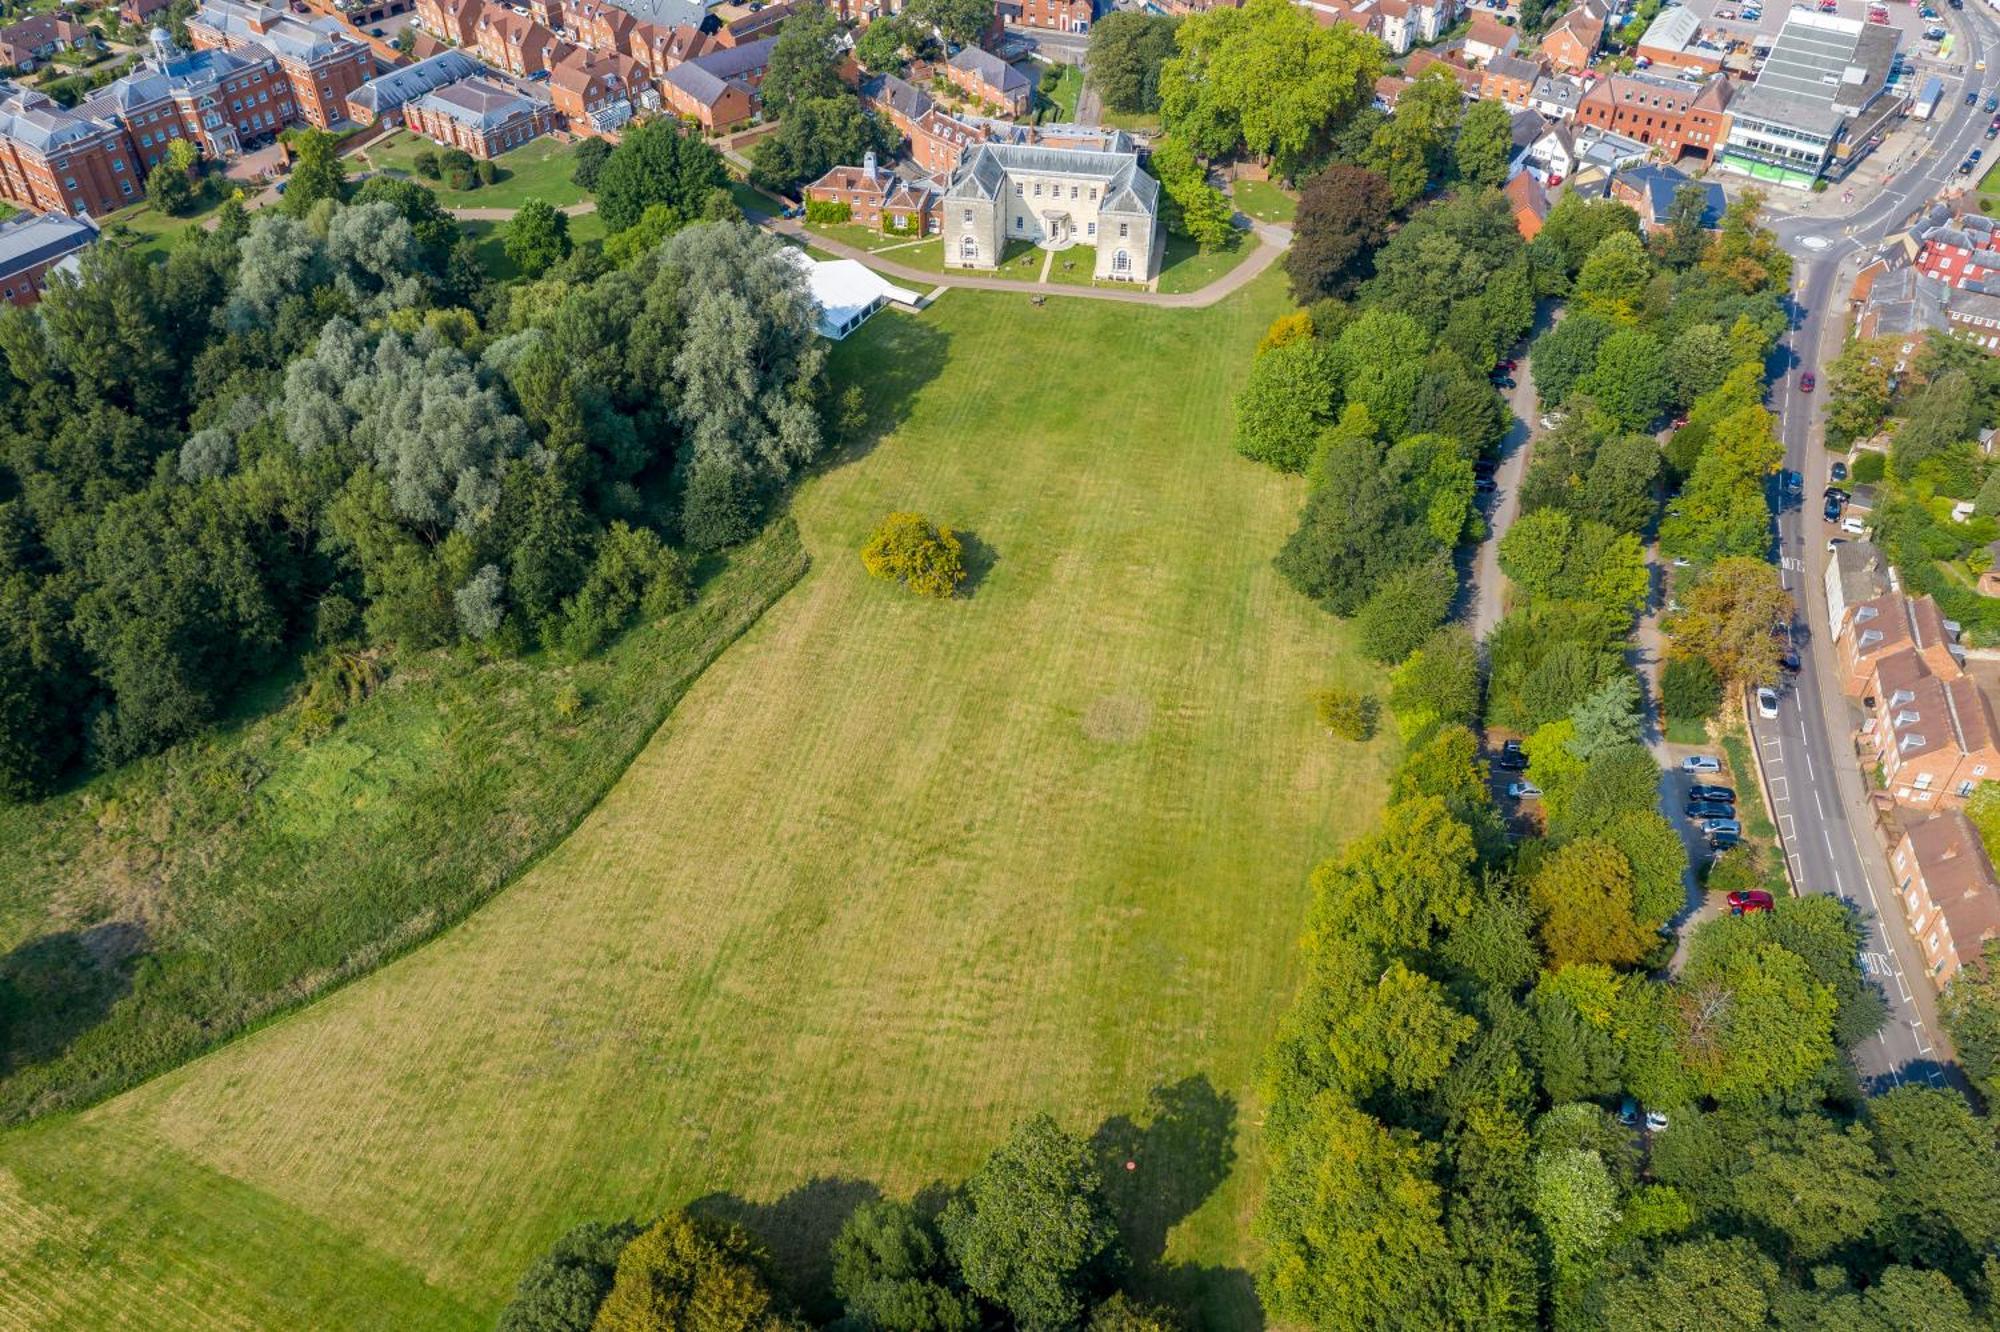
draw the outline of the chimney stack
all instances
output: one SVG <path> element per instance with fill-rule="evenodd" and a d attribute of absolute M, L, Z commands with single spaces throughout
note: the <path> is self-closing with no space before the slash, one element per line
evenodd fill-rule
<path fill-rule="evenodd" d="M 878 162 L 876 152 L 872 148 L 864 154 L 863 173 L 868 182 L 874 183 L 877 179 Z"/>

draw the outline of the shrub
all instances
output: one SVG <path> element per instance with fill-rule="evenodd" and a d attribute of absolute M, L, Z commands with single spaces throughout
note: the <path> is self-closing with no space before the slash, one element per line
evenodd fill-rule
<path fill-rule="evenodd" d="M 816 223 L 829 224 L 848 223 L 852 218 L 852 207 L 848 203 L 836 201 L 808 200 L 805 206 L 805 216 L 807 221 Z"/>
<path fill-rule="evenodd" d="M 1331 688 L 1319 692 L 1315 697 L 1316 714 L 1320 724 L 1340 738 L 1358 742 L 1372 739 L 1379 717 L 1379 705 L 1374 696 L 1343 688 Z"/>
<path fill-rule="evenodd" d="M 477 163 L 476 172 L 481 185 L 489 185 L 495 183 L 499 172 L 492 160 L 481 160 Z"/>
<path fill-rule="evenodd" d="M 414 153 L 412 161 L 413 167 L 417 174 L 433 180 L 439 179 L 441 175 L 439 156 L 435 150 L 425 146 Z"/>
<path fill-rule="evenodd" d="M 754 532 L 759 502 L 753 480 L 738 468 L 718 458 L 698 461 L 691 468 L 682 502 L 680 527 L 683 541 L 696 551 L 717 551 L 747 539 Z"/>
<path fill-rule="evenodd" d="M 585 700 L 581 692 L 574 683 L 565 683 L 554 696 L 553 705 L 556 715 L 566 721 L 574 721 L 584 710 Z"/>
<path fill-rule="evenodd" d="M 861 550 L 862 563 L 871 576 L 898 581 L 920 596 L 950 598 L 965 579 L 961 542 L 949 528 L 936 526 L 920 514 L 905 511 L 891 514 L 879 524 Z"/>
<path fill-rule="evenodd" d="M 1713 668 L 1705 658 L 1677 657 L 1669 660 L 1662 673 L 1661 683 L 1662 703 L 1667 716 L 1674 720 L 1707 720 L 1715 715 L 1722 703 L 1722 686 Z"/>
<path fill-rule="evenodd" d="M 1864 451 L 1856 454 L 1850 466 L 1850 480 L 1852 484 L 1867 484 L 1879 482 L 1883 479 L 1887 460 L 1884 454 L 1873 451 Z"/>

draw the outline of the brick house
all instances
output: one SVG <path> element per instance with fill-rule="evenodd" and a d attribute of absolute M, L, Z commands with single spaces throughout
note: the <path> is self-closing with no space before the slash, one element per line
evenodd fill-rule
<path fill-rule="evenodd" d="M 0 64 L 28 71 L 63 50 L 84 48 L 97 44 L 88 27 L 71 20 L 41 13 L 0 28 Z"/>
<path fill-rule="evenodd" d="M 1076 33 L 1088 32 L 1095 18 L 1094 0 L 1000 0 L 998 12 L 1005 23 L 1025 27 Z"/>
<path fill-rule="evenodd" d="M 155 15 L 164 11 L 171 6 L 173 0 L 122 0 L 118 11 L 121 22 L 131 25 L 142 25 Z"/>
<path fill-rule="evenodd" d="M 289 87 L 298 119 L 318 128 L 333 128 L 346 123 L 346 97 L 375 75 L 375 57 L 367 46 L 352 36 L 338 19 L 301 20 L 284 11 L 241 0 L 209 0 L 185 23 L 191 44 L 198 51 L 212 49 L 243 53 L 268 53 L 275 57 Z"/>
<path fill-rule="evenodd" d="M 1689 152 L 1710 159 L 1728 136 L 1728 109 L 1732 85 L 1727 78 L 1717 78 L 1697 87 L 1680 80 L 1639 74 L 1615 74 L 1596 80 L 1580 99 L 1576 115 L 1577 123 L 1594 126 L 1663 150 L 1669 161 Z"/>
<path fill-rule="evenodd" d="M 96 92 L 76 109 L 81 113 L 121 125 L 142 188 L 144 174 L 165 157 L 172 140 L 183 138 L 193 142 L 206 157 L 233 157 L 246 146 L 274 138 L 279 131 L 301 119 L 294 88 L 278 58 L 264 47 L 250 43 L 231 50 L 213 49 L 181 53 L 161 33 L 153 57 L 133 72 Z M 346 117 L 344 99 L 331 118 L 338 124 Z"/>
<path fill-rule="evenodd" d="M 1498 100 L 1517 110 L 1528 108 L 1535 85 L 1547 72 L 1538 58 L 1502 55 L 1490 59 L 1482 70 L 1479 95 L 1483 100 Z"/>
<path fill-rule="evenodd" d="M 477 159 L 490 159 L 553 130 L 554 116 L 552 105 L 482 78 L 470 78 L 430 92 L 404 108 L 408 128 L 445 146 L 459 148 Z"/>
<path fill-rule="evenodd" d="M 1900 650 L 1911 649 L 1923 660 L 1929 673 L 1950 679 L 1961 672 L 1942 614 L 1932 598 L 1892 594 L 1854 603 L 1836 629 L 1835 640 L 1842 690 L 1850 697 L 1868 696 L 1877 663 Z"/>
<path fill-rule="evenodd" d="M 938 192 L 925 184 L 909 182 L 893 172 L 881 170 L 872 151 L 860 167 L 836 166 L 805 188 L 805 197 L 812 202 L 847 204 L 854 222 L 885 233 L 932 234 L 938 230 Z"/>
<path fill-rule="evenodd" d="M 1474 11 L 1464 40 L 1463 51 L 1466 59 L 1486 63 L 1498 56 L 1512 56 L 1518 53 L 1520 43 L 1517 29 L 1482 11 Z"/>
<path fill-rule="evenodd" d="M 1899 898 L 1913 935 L 1924 952 L 1927 971 L 1941 988 L 1964 964 L 1978 958 L 1986 941 L 2000 936 L 2000 889 L 1990 859 L 1970 822 L 1957 811 L 1947 811 L 1907 829 L 1890 856 Z"/>
<path fill-rule="evenodd" d="M 476 45 L 479 19 L 484 9 L 483 0 L 417 0 L 416 15 L 419 26 L 453 44 L 468 47 Z"/>
<path fill-rule="evenodd" d="M 1965 799 L 1981 781 L 2000 778 L 2000 728 L 1983 694 L 1972 680 L 1960 673 L 1948 678 L 1933 674 L 1917 651 L 1906 647 L 1878 661 L 1870 683 L 1874 714 L 1863 724 L 1862 737 L 1876 757 L 1886 788 L 1898 803 L 1924 808 Z"/>
<path fill-rule="evenodd" d="M 863 81 L 860 87 L 861 102 L 906 139 L 909 158 L 923 171 L 941 176 L 950 174 L 971 147 L 987 138 L 981 130 L 944 112 L 934 104 L 928 93 L 893 75 L 877 75 Z"/>
<path fill-rule="evenodd" d="M 775 39 L 768 38 L 733 48 L 725 48 L 672 67 L 661 81 L 662 101 L 677 114 L 698 122 L 706 133 L 722 132 L 756 116 L 761 105 L 756 90 L 762 79 Z"/>
<path fill-rule="evenodd" d="M 990 52 L 975 46 L 965 46 L 951 57 L 944 70 L 947 80 L 975 102 L 997 107 L 1002 115 L 1021 116 L 1027 112 L 1034 88 L 1028 78 L 1006 61 Z"/>
<path fill-rule="evenodd" d="M 480 12 L 476 21 L 474 46 L 480 58 L 489 65 L 520 77 L 544 72 L 552 68 L 563 53 L 562 45 L 551 29 L 535 18 L 495 5 L 489 5 Z"/>
<path fill-rule="evenodd" d="M 547 85 L 554 110 L 570 131 L 589 136 L 618 129 L 638 110 L 656 107 L 660 101 L 641 62 L 615 51 L 572 50 L 551 72 Z"/>
<path fill-rule="evenodd" d="M 663 26 L 640 22 L 629 32 L 625 52 L 646 66 L 656 80 L 678 65 L 722 50 L 720 41 L 712 34 L 692 25 Z"/>
<path fill-rule="evenodd" d="M 13 217 L 0 224 L 0 299 L 17 306 L 31 306 L 39 301 L 48 271 L 96 241 L 99 232 L 88 222 L 57 213 Z"/>
<path fill-rule="evenodd" d="M 1606 16 L 1588 3 L 1576 7 L 1564 14 L 1542 39 L 1538 49 L 1550 67 L 1559 72 L 1577 73 L 1589 67 L 1590 61 L 1602 43 L 1606 27 Z"/>

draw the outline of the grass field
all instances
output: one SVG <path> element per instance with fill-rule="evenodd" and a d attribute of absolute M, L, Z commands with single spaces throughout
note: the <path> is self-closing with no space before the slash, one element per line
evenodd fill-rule
<path fill-rule="evenodd" d="M 568 1224 L 702 1199 L 788 1247 L 818 1244 L 858 1198 L 958 1179 L 1023 1115 L 1047 1109 L 1077 1132 L 1143 1109 L 1150 1089 L 1200 1076 L 1233 1101 L 1231 1151 L 1138 1153 L 1156 1229 L 1139 1256 L 1186 1264 L 1160 1277 L 1229 1325 L 1255 1325 L 1241 1268 L 1254 1189 L 1257 1058 L 1290 991 L 1308 868 L 1376 814 L 1391 752 L 1332 741 L 1313 722 L 1311 692 L 1332 681 L 1374 679 L 1334 622 L 1290 592 L 1270 566 L 1303 500 L 1300 484 L 1245 463 L 1228 448 L 1230 400 L 1283 293 L 1275 273 L 1212 309 L 1176 312 L 953 291 L 920 316 L 885 311 L 837 349 L 838 377 L 863 384 L 881 435 L 807 485 L 794 504 L 813 569 L 701 678 L 621 781 L 567 841 L 455 930 L 306 1010 L 91 1112 L 0 1137 L 0 1326 L 487 1327 L 521 1268 Z M 924 603 L 865 576 L 853 552 L 880 515 L 916 507 L 967 532 L 976 582 L 959 601 Z"/>
<path fill-rule="evenodd" d="M 372 168 L 404 175 L 433 189 L 444 208 L 517 208 L 530 198 L 538 198 L 558 207 L 580 202 L 590 196 L 571 180 L 576 145 L 563 143 L 546 135 L 493 159 L 499 174 L 494 183 L 459 192 L 415 173 L 415 154 L 424 149 L 439 151 L 435 143 L 402 130 L 362 150 Z M 350 172 L 359 169 L 350 163 Z"/>
<path fill-rule="evenodd" d="M 496 281 L 510 281 L 520 276 L 519 268 L 506 253 L 504 237 L 505 223 L 480 220 L 463 221 L 458 224 L 465 235 L 474 241 L 477 254 L 488 275 Z M 605 225 L 595 212 L 571 216 L 568 221 L 568 231 L 574 245 L 579 247 L 602 243 L 607 233 Z"/>

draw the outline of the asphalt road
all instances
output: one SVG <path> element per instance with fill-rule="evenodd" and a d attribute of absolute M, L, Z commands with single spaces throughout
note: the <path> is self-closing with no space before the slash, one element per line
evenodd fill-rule
<path fill-rule="evenodd" d="M 1949 84 L 1929 146 L 1911 168 L 1843 218 L 1779 218 L 1773 228 L 1795 261 L 1793 325 L 1779 351 L 1784 369 L 1770 404 L 1780 414 L 1787 469 L 1803 477 L 1803 495 L 1780 501 L 1778 525 L 1781 578 L 1802 609 L 1797 635 L 1802 669 L 1781 697 L 1777 719 L 1753 718 L 1752 732 L 1762 761 L 1793 880 L 1802 892 L 1833 893 L 1856 903 L 1869 921 L 1862 962 L 1889 1000 L 1890 1016 L 1882 1031 L 1855 1053 L 1871 1091 L 1916 1079 L 1940 1085 L 1947 1078 L 1948 1047 L 1936 1024 L 1934 993 L 1894 895 L 1894 884 L 1870 822 L 1865 785 L 1852 742 L 1852 707 L 1840 691 L 1824 594 L 1825 544 L 1833 529 L 1818 512 L 1831 458 L 1815 442 L 1816 397 L 1800 390 L 1800 375 L 1837 355 L 1844 337 L 1846 283 L 1841 261 L 1876 246 L 1956 178 L 1956 166 L 1981 139 L 1989 115 L 1963 100 L 1969 88 L 1983 95 L 1995 88 L 1996 71 L 1973 68 L 1995 46 L 1996 27 L 1982 0 L 1970 0 L 1961 24 L 1965 80 Z"/>

